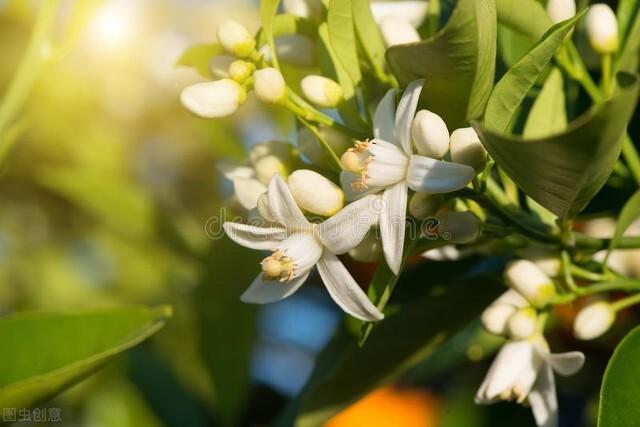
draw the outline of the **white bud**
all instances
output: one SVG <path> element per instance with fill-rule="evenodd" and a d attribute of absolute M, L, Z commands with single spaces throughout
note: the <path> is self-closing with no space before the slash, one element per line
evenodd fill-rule
<path fill-rule="evenodd" d="M 512 339 L 519 340 L 527 339 L 535 334 L 537 325 L 537 313 L 535 309 L 530 307 L 518 309 L 508 320 L 507 325 L 507 332 Z"/>
<path fill-rule="evenodd" d="M 275 45 L 278 58 L 280 60 L 296 66 L 308 68 L 314 66 L 316 62 L 316 53 L 315 44 L 313 40 L 306 36 L 298 34 L 291 34 L 275 37 Z"/>
<path fill-rule="evenodd" d="M 397 45 L 418 42 L 420 41 L 420 36 L 414 27 L 406 20 L 397 16 L 390 15 L 382 19 L 379 25 L 382 36 L 387 47 L 391 47 Z"/>
<path fill-rule="evenodd" d="M 316 172 L 310 170 L 303 169 L 294 171 L 289 177 L 288 182 L 289 188 L 298 206 L 308 212 L 327 217 L 337 213 L 344 205 L 344 195 L 341 189 L 331 181 Z"/>
<path fill-rule="evenodd" d="M 298 133 L 298 146 L 300 150 L 314 165 L 323 166 L 327 166 L 327 156 L 324 152 L 317 138 L 307 127 L 302 127 Z M 332 149 L 338 155 L 342 155 L 348 148 L 352 147 L 352 140 L 340 132 L 330 127 L 322 126 L 317 127 L 320 136 Z"/>
<path fill-rule="evenodd" d="M 233 80 L 229 79 L 223 79 L 215 81 L 199 83 L 189 86 L 182 91 L 180 98 L 184 106 L 199 117 L 208 118 L 223 117 L 233 114 L 246 99 L 246 92 L 243 87 Z"/>
<path fill-rule="evenodd" d="M 446 212 L 438 215 L 437 218 L 439 222 L 438 227 L 438 232 L 442 238 L 453 243 L 462 244 L 467 244 L 473 242 L 479 237 L 481 230 L 481 221 L 472 213 L 467 211 L 465 212 Z"/>
<path fill-rule="evenodd" d="M 602 335 L 609 330 L 615 319 L 615 313 L 610 304 L 606 302 L 596 302 L 585 307 L 578 312 L 574 322 L 574 334 L 576 338 L 583 340 L 589 340 L 594 339 Z"/>
<path fill-rule="evenodd" d="M 244 26 L 237 22 L 232 20 L 229 20 L 222 23 L 217 32 L 218 40 L 224 49 L 231 54 L 241 58 L 247 57 L 255 50 L 255 39 L 251 34 Z"/>
<path fill-rule="evenodd" d="M 518 256 L 533 262 L 550 277 L 555 277 L 559 275 L 561 270 L 561 263 L 557 252 L 537 246 L 528 246 L 517 251 Z"/>
<path fill-rule="evenodd" d="M 430 194 L 422 192 L 416 192 L 411 198 L 409 204 L 409 213 L 415 218 L 421 220 L 434 216 L 442 204 L 443 202 L 443 197 L 439 195 Z"/>
<path fill-rule="evenodd" d="M 526 260 L 516 260 L 507 265 L 504 275 L 506 283 L 513 289 L 519 293 L 533 306 L 537 308 L 543 308 L 555 297 L 556 293 L 555 287 L 551 279 L 533 262 Z"/>
<path fill-rule="evenodd" d="M 482 313 L 481 320 L 483 325 L 487 331 L 494 335 L 503 336 L 507 334 L 507 326 L 509 318 L 518 310 L 515 306 L 504 304 L 492 304 Z"/>
<path fill-rule="evenodd" d="M 549 0 L 547 3 L 546 9 L 549 16 L 554 24 L 566 20 L 575 16 L 576 12 L 576 7 L 575 0 Z"/>
<path fill-rule="evenodd" d="M 309 19 L 314 19 L 319 18 L 320 14 L 321 14 L 322 4 L 321 0 L 283 0 L 283 8 L 285 13 Z"/>
<path fill-rule="evenodd" d="M 258 180 L 266 185 L 276 173 L 286 178 L 290 171 L 296 155 L 294 147 L 290 143 L 275 141 L 269 141 L 256 144 L 252 147 L 249 153 L 249 158 L 254 168 Z"/>
<path fill-rule="evenodd" d="M 586 23 L 585 25 L 588 38 L 593 49 L 600 54 L 608 54 L 616 52 L 619 47 L 619 42 L 618 27 L 616 17 L 612 9 L 607 4 L 601 3 L 591 5 L 585 19 Z"/>
<path fill-rule="evenodd" d="M 255 70 L 255 65 L 249 62 L 241 60 L 237 60 L 232 62 L 229 66 L 228 73 L 230 78 L 240 83 L 245 82 L 252 74 Z"/>
<path fill-rule="evenodd" d="M 209 64 L 209 70 L 212 76 L 219 79 L 229 78 L 229 68 L 232 63 L 237 59 L 233 57 L 226 55 L 219 55 L 212 58 Z"/>
<path fill-rule="evenodd" d="M 328 78 L 317 75 L 309 75 L 302 79 L 301 84 L 301 88 L 304 95 L 310 102 L 320 107 L 327 108 L 331 108 L 335 107 L 342 102 L 344 94 L 342 89 L 338 83 Z"/>
<path fill-rule="evenodd" d="M 381 240 L 375 237 L 376 232 L 369 232 L 359 244 L 348 252 L 353 259 L 360 262 L 374 262 L 378 260 L 382 253 L 382 247 Z"/>
<path fill-rule="evenodd" d="M 482 171 L 486 165 L 487 153 L 474 129 L 470 127 L 457 129 L 451 134 L 450 148 L 452 161 L 458 163 L 465 164 L 474 168 L 478 172 Z"/>
<path fill-rule="evenodd" d="M 286 84 L 283 76 L 277 69 L 269 67 L 258 70 L 254 73 L 254 89 L 257 97 L 263 102 L 267 104 L 278 104 L 286 100 L 287 94 Z"/>
<path fill-rule="evenodd" d="M 416 115 L 412 123 L 411 131 L 413 140 L 418 153 L 425 156 L 436 159 L 440 159 L 449 151 L 449 141 L 450 137 L 448 129 L 443 119 L 438 115 L 427 110 L 420 110 Z"/>

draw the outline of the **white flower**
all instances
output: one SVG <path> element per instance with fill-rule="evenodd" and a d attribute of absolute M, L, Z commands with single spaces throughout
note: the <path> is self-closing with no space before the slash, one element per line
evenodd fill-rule
<path fill-rule="evenodd" d="M 323 176 L 313 171 L 305 169 L 295 170 L 289 177 L 288 182 L 289 188 L 298 206 L 308 212 L 327 217 L 331 216 L 344 207 L 344 194 L 342 190 L 332 182 Z"/>
<path fill-rule="evenodd" d="M 549 0 L 546 7 L 547 12 L 553 23 L 555 24 L 573 17 L 576 13 L 576 7 L 575 0 Z"/>
<path fill-rule="evenodd" d="M 526 260 L 517 260 L 509 263 L 506 268 L 504 275 L 506 283 L 513 289 L 520 293 L 533 306 L 537 308 L 542 308 L 546 306 L 556 294 L 555 287 L 552 280 L 533 262 Z"/>
<path fill-rule="evenodd" d="M 409 23 L 412 27 L 417 28 L 423 23 L 428 11 L 428 2 L 426 1 L 404 0 L 396 1 L 375 0 L 371 2 L 371 10 L 375 21 L 379 24 L 386 18 L 390 16 L 402 19 Z"/>
<path fill-rule="evenodd" d="M 301 82 L 301 88 L 305 98 L 317 106 L 325 108 L 332 108 L 337 106 L 344 100 L 344 94 L 340 85 L 331 79 L 317 75 L 310 75 L 303 78 Z"/>
<path fill-rule="evenodd" d="M 588 38 L 591 45 L 595 51 L 601 54 L 608 54 L 616 52 L 619 46 L 619 41 L 618 26 L 615 14 L 608 4 L 601 3 L 590 5 L 585 20 L 585 26 Z"/>
<path fill-rule="evenodd" d="M 615 319 L 615 312 L 609 303 L 601 301 L 589 305 L 581 309 L 576 316 L 574 323 L 574 334 L 576 338 L 583 340 L 589 340 L 597 338 L 609 330 Z"/>
<path fill-rule="evenodd" d="M 573 375 L 580 370 L 584 363 L 584 355 L 579 352 L 571 352 L 556 354 L 551 354 L 545 339 L 540 335 L 536 335 L 526 340 L 510 341 L 502 347 L 485 378 L 476 395 L 475 400 L 477 404 L 490 404 L 500 400 L 514 400 L 519 403 L 529 402 L 536 422 L 539 427 L 558 427 L 558 407 L 555 386 L 554 371 L 563 376 Z"/>
<path fill-rule="evenodd" d="M 186 87 L 182 92 L 180 97 L 183 105 L 193 113 L 204 118 L 209 118 L 224 117 L 233 114 L 246 99 L 246 90 L 234 80 L 224 78 L 216 81 L 199 83 Z"/>
<path fill-rule="evenodd" d="M 526 307 L 529 303 L 519 293 L 510 288 L 497 299 L 482 313 L 481 320 L 486 330 L 494 335 L 505 336 L 508 334 L 508 324 L 510 317 L 520 309 Z"/>
<path fill-rule="evenodd" d="M 439 222 L 438 227 L 438 232 L 442 238 L 451 242 L 459 244 L 467 244 L 473 242 L 479 237 L 481 230 L 481 222 L 472 212 L 466 211 L 464 212 L 445 212 L 436 216 Z"/>
<path fill-rule="evenodd" d="M 244 26 L 237 22 L 232 20 L 229 20 L 222 23 L 217 32 L 218 40 L 224 49 L 231 54 L 240 58 L 248 57 L 255 50 L 255 39 L 251 34 Z"/>
<path fill-rule="evenodd" d="M 510 338 L 514 340 L 524 340 L 534 335 L 537 328 L 537 313 L 535 309 L 531 307 L 525 307 L 517 310 L 510 316 L 507 322 L 507 330 Z"/>
<path fill-rule="evenodd" d="M 255 71 L 254 76 L 254 91 L 259 100 L 267 104 L 278 104 L 284 101 L 287 96 L 287 87 L 283 76 L 276 68 L 268 67 Z"/>
<path fill-rule="evenodd" d="M 245 302 L 262 304 L 278 301 L 294 293 L 306 280 L 312 268 L 316 265 L 321 278 L 334 301 L 347 313 L 359 319 L 370 321 L 383 319 L 383 315 L 371 302 L 340 261 L 336 255 L 346 252 L 362 241 L 375 217 L 375 213 L 366 207 L 372 203 L 373 196 L 363 199 L 351 204 L 326 221 L 320 224 L 312 224 L 305 218 L 282 178 L 278 174 L 270 181 L 267 192 L 269 214 L 277 224 L 271 227 L 259 227 L 226 221 L 224 228 L 228 236 L 238 244 L 252 249 L 273 251 L 261 263 L 262 271 L 240 298 Z"/>
<path fill-rule="evenodd" d="M 414 27 L 406 20 L 397 16 L 390 15 L 382 19 L 379 25 L 382 37 L 387 47 L 391 47 L 396 45 L 412 43 L 420 41 L 420 36 Z"/>
<path fill-rule="evenodd" d="M 451 158 L 454 162 L 468 165 L 474 168 L 478 172 L 482 171 L 486 165 L 487 153 L 474 129 L 470 127 L 457 129 L 451 135 L 450 147 L 451 153 Z"/>
<path fill-rule="evenodd" d="M 342 157 L 342 162 L 345 169 L 341 174 L 341 181 L 347 200 L 352 200 L 367 194 L 383 192 L 380 207 L 380 226 L 385 258 L 392 271 L 397 274 L 401 265 L 404 239 L 408 189 L 434 194 L 451 192 L 464 188 L 473 178 L 475 174 L 474 170 L 468 166 L 413 154 L 411 139 L 411 128 L 423 84 L 421 80 L 410 83 L 395 110 L 395 90 L 389 90 L 379 104 L 374 115 L 374 140 L 357 143 L 355 148 L 349 150 Z"/>

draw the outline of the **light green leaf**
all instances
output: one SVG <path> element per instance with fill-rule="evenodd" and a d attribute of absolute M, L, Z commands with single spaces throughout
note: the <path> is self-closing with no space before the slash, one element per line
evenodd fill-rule
<path fill-rule="evenodd" d="M 262 33 L 266 42 L 269 46 L 272 53 L 272 61 L 275 67 L 279 69 L 279 66 L 276 53 L 274 37 L 274 20 L 279 6 L 280 0 L 260 0 L 260 15 L 262 26 Z"/>
<path fill-rule="evenodd" d="M 495 2 L 491 0 L 460 0 L 444 28 L 432 38 L 416 43 L 394 46 L 387 50 L 387 60 L 393 72 L 403 87 L 411 81 L 424 78 L 426 82 L 422 92 L 420 106 L 441 115 L 451 129 L 468 126 L 468 121 L 482 115 L 493 86 L 495 67 L 497 27 Z"/>
<path fill-rule="evenodd" d="M 625 204 L 618 218 L 614 235 L 610 242 L 609 251 L 611 251 L 615 248 L 625 232 L 640 216 L 640 191 L 637 191 Z"/>
<path fill-rule="evenodd" d="M 499 22 L 512 29 L 530 37 L 536 41 L 541 38 L 546 31 L 552 26 L 552 22 L 549 17 L 545 9 L 539 1 L 533 0 L 496 0 L 498 19 Z"/>
<path fill-rule="evenodd" d="M 601 387 L 598 420 L 598 427 L 635 427 L 640 425 L 640 407 L 637 403 L 638 395 L 640 388 L 640 365 L 638 361 L 640 357 L 640 327 L 636 327 L 618 345 L 606 369 Z"/>
<path fill-rule="evenodd" d="M 91 374 L 116 355 L 138 344 L 159 330 L 171 315 L 171 308 L 166 306 L 157 308 L 120 308 L 76 311 L 23 313 L 0 318 L 0 341 L 5 349 L 0 357 L 0 408 L 16 408 L 32 406 L 49 398 Z"/>
<path fill-rule="evenodd" d="M 489 99 L 485 114 L 485 125 L 490 129 L 508 133 L 511 129 L 516 117 L 518 109 L 528 93 L 572 30 L 577 22 L 582 16 L 584 12 L 568 20 L 554 26 L 545 35 L 529 52 L 529 53 L 510 69 L 497 84 Z"/>
<path fill-rule="evenodd" d="M 365 346 L 361 348 L 348 335 L 338 335 L 321 354 L 311 380 L 301 397 L 300 406 L 300 415 L 295 423 L 297 427 L 313 427 L 321 425 L 329 418 L 377 387 L 390 382 L 436 352 L 446 340 L 474 319 L 481 311 L 499 292 L 501 285 L 489 279 L 484 282 L 476 278 L 472 281 L 433 287 L 427 295 L 403 305 L 400 310 L 388 315 L 371 334 Z M 465 310 L 451 310 L 451 307 L 461 307 Z"/>
<path fill-rule="evenodd" d="M 351 0 L 331 0 L 329 4 L 327 19 L 327 25 L 331 46 L 338 60 L 353 82 L 354 86 L 358 86 L 362 78 L 357 51 L 357 47 Z"/>
<path fill-rule="evenodd" d="M 498 27 L 498 45 L 500 52 L 500 56 L 507 68 L 511 67 L 524 57 L 534 45 L 534 41 L 529 37 L 501 24 Z"/>
<path fill-rule="evenodd" d="M 483 127 L 477 123 L 473 124 L 488 151 L 498 164 L 516 183 L 529 196 L 561 218 L 572 218 L 583 209 L 604 184 L 620 154 L 622 138 L 625 134 L 627 123 L 634 110 L 638 91 L 638 80 L 636 75 L 621 73 L 616 78 L 618 83 L 614 96 L 606 102 L 593 108 L 569 126 L 568 130 L 563 134 L 537 139 L 527 139 L 497 133 Z"/>
<path fill-rule="evenodd" d="M 216 43 L 211 43 L 209 44 L 199 44 L 189 47 L 180 57 L 176 63 L 176 65 L 191 67 L 195 68 L 200 75 L 207 78 L 212 78 L 209 69 L 209 64 L 212 58 L 222 53 L 222 47 Z"/>
<path fill-rule="evenodd" d="M 353 8 L 353 17 L 358 43 L 365 55 L 374 72 L 378 77 L 385 76 L 385 47 L 377 25 L 372 14 L 370 4 L 370 0 L 351 0 Z"/>
<path fill-rule="evenodd" d="M 553 68 L 546 80 L 541 91 L 536 99 L 530 111 L 524 128 L 523 135 L 526 138 L 539 138 L 564 131 L 568 123 L 566 111 L 564 85 L 563 77 L 561 71 L 557 68 Z"/>
<path fill-rule="evenodd" d="M 304 18 L 289 14 L 279 14 L 274 17 L 272 27 L 273 36 L 276 37 L 280 35 L 297 34 L 304 35 L 313 39 L 317 36 L 317 27 L 311 22 Z M 261 28 L 256 37 L 258 46 L 262 46 L 268 43 L 264 30 Z"/>

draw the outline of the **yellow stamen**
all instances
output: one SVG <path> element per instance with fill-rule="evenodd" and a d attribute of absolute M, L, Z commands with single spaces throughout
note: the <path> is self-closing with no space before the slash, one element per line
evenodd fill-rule
<path fill-rule="evenodd" d="M 267 257 L 261 262 L 261 266 L 265 279 L 270 280 L 277 280 L 283 282 L 289 281 L 293 278 L 295 265 L 291 259 L 281 250 L 276 250 L 271 256 Z"/>

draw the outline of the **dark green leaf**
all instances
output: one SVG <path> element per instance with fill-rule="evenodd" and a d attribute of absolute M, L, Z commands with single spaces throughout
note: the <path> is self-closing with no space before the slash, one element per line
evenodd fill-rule
<path fill-rule="evenodd" d="M 476 118 L 482 115 L 493 85 L 495 70 L 497 27 L 495 3 L 493 0 L 460 0 L 457 6 L 445 27 L 432 38 L 416 43 L 394 46 L 387 51 L 387 59 L 392 70 L 402 86 L 406 86 L 411 81 L 424 78 L 426 81 L 422 93 L 420 106 L 441 115 L 450 128 L 466 127 L 470 119 Z"/>
<path fill-rule="evenodd" d="M 222 53 L 222 47 L 216 43 L 211 43 L 209 44 L 199 44 L 189 47 L 181 56 L 176 63 L 176 65 L 191 67 L 195 68 L 198 73 L 203 77 L 210 78 L 211 76 L 209 69 L 209 64 L 212 58 Z"/>
<path fill-rule="evenodd" d="M 28 407 L 51 397 L 94 372 L 116 355 L 138 344 L 159 330 L 171 315 L 171 307 L 152 308 L 122 308 L 58 312 L 37 312 L 12 315 L 0 319 L 0 341 L 5 349 L 0 357 L 0 408 L 13 408 Z"/>
<path fill-rule="evenodd" d="M 579 14 L 571 19 L 553 26 L 537 44 L 530 50 L 528 54 L 510 69 L 497 84 L 490 97 L 486 109 L 484 122 L 488 128 L 501 132 L 509 132 L 516 117 L 518 109 L 528 93 L 583 14 Z"/>
<path fill-rule="evenodd" d="M 598 420 L 598 427 L 635 427 L 640 425 L 640 407 L 637 403 L 638 395 L 640 388 L 640 342 L 640 327 L 637 327 L 626 336 L 619 344 L 609 362 L 605 372 L 600 393 L 600 400 Z"/>
<path fill-rule="evenodd" d="M 523 133 L 524 138 L 539 138 L 558 133 L 560 133 L 566 129 L 568 121 L 566 111 L 564 85 L 562 74 L 559 69 L 553 68 L 546 80 L 540 93 L 536 99 L 529 113 Z"/>
<path fill-rule="evenodd" d="M 617 75 L 618 84 L 614 96 L 606 102 L 593 108 L 569 126 L 568 130 L 562 134 L 539 139 L 523 139 L 519 137 L 500 134 L 484 128 L 478 123 L 473 124 L 488 151 L 498 164 L 516 183 L 528 195 L 556 215 L 563 218 L 571 218 L 581 211 L 604 184 L 620 154 L 622 139 L 626 130 L 627 123 L 634 110 L 638 89 L 638 76 L 623 73 Z"/>

